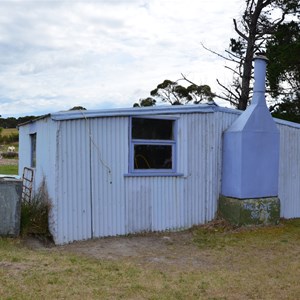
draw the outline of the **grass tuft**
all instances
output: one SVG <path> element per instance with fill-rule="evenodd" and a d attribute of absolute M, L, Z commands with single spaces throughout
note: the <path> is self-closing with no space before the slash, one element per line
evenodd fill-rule
<path fill-rule="evenodd" d="M 21 221 L 20 228 L 22 236 L 30 235 L 34 235 L 43 236 L 47 238 L 52 237 L 49 230 L 48 219 L 51 207 L 51 205 L 47 190 L 45 179 L 44 179 L 41 184 L 37 192 L 31 200 L 27 201 L 22 200 L 21 209 Z"/>

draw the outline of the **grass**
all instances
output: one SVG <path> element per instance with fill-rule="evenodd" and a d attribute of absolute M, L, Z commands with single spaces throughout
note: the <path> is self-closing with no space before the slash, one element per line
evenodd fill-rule
<path fill-rule="evenodd" d="M 0 174 L 11 175 L 17 175 L 18 173 L 18 165 L 0 165 Z"/>
<path fill-rule="evenodd" d="M 299 299 L 300 289 L 299 281 L 300 271 L 300 219 L 281 222 L 279 226 L 271 227 L 235 229 L 219 226 L 205 226 L 192 229 L 193 238 L 191 242 L 191 247 L 196 247 L 195 259 L 200 258 L 205 262 L 201 264 L 188 264 L 182 268 L 175 265 L 165 265 L 158 269 L 149 263 L 139 264 L 132 258 L 120 258 L 116 260 L 98 259 L 72 254 L 59 247 L 40 250 L 30 250 L 22 245 L 21 239 L 0 239 L 0 299 L 161 299 Z M 171 245 L 172 249 L 176 255 L 176 245 Z"/>
<path fill-rule="evenodd" d="M 16 128 L 3 128 L 2 132 L 2 136 L 8 136 L 13 133 L 13 134 L 18 133 L 18 129 Z"/>

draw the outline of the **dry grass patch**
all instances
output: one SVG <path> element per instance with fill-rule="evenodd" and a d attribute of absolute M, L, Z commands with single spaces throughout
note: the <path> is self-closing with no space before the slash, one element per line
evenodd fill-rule
<path fill-rule="evenodd" d="M 300 274 L 300 220 L 281 221 L 281 225 L 273 227 L 247 228 L 237 229 L 221 223 L 217 224 L 213 223 L 180 233 L 167 233 L 104 239 L 75 243 L 61 247 L 42 248 L 31 250 L 24 246 L 22 240 L 0 239 L 0 299 L 170 299 L 297 299 L 300 292 L 299 280 Z"/>
<path fill-rule="evenodd" d="M 16 128 L 3 128 L 2 131 L 2 136 L 8 136 L 12 134 L 18 134 L 18 129 Z"/>

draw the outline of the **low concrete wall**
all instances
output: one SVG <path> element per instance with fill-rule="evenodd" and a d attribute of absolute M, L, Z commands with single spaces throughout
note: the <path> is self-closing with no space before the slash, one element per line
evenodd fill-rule
<path fill-rule="evenodd" d="M 0 178 L 0 235 L 5 236 L 18 236 L 20 231 L 20 225 L 21 203 L 22 185 L 22 181 L 12 178 L 6 177 L 2 177 L 4 178 Z"/>

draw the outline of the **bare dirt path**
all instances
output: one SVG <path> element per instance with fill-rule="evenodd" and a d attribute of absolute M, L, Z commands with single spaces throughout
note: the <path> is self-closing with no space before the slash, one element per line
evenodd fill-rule
<path fill-rule="evenodd" d="M 162 233 L 148 233 L 144 235 L 135 235 L 123 237 L 116 237 L 102 238 L 80 242 L 76 242 L 67 245 L 56 247 L 60 251 L 65 251 L 98 259 L 119 260 L 134 262 L 139 265 L 146 265 L 154 267 L 157 269 L 173 268 L 180 269 L 203 267 L 210 266 L 212 262 L 208 251 L 199 251 L 199 249 L 193 242 L 193 234 L 189 231 L 182 232 Z"/>
<path fill-rule="evenodd" d="M 200 250 L 193 242 L 193 236 L 192 231 L 156 233 L 150 233 L 116 237 L 100 238 L 84 241 L 75 242 L 62 246 L 46 245 L 35 238 L 25 238 L 23 242 L 28 248 L 37 250 L 44 249 L 51 251 L 66 252 L 84 256 L 99 260 L 120 260 L 132 263 L 146 267 L 152 267 L 158 270 L 163 270 L 167 269 L 176 270 L 204 268 L 212 267 L 215 263 L 215 257 L 210 255 L 210 251 L 206 250 Z"/>

